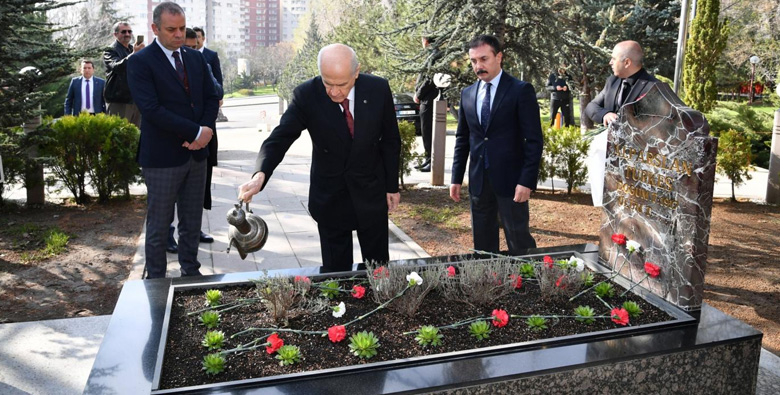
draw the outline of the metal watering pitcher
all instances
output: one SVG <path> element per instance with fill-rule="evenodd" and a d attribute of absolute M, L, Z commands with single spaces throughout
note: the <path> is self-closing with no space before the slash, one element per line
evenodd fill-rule
<path fill-rule="evenodd" d="M 241 208 L 241 200 L 227 213 L 227 221 L 230 225 L 228 234 L 229 240 L 227 251 L 229 254 L 231 246 L 235 246 L 242 260 L 250 253 L 258 251 L 263 247 L 266 242 L 268 235 L 268 230 L 266 222 L 261 218 L 253 213 L 246 202 L 246 210 Z"/>

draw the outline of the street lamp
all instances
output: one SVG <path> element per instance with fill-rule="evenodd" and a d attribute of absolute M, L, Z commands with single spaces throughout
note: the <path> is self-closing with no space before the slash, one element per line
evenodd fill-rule
<path fill-rule="evenodd" d="M 758 56 L 754 55 L 749 58 L 749 60 L 751 64 L 751 76 L 750 85 L 749 100 L 749 104 L 752 104 L 754 99 L 754 86 L 755 70 L 756 64 L 760 63 L 760 59 Z"/>

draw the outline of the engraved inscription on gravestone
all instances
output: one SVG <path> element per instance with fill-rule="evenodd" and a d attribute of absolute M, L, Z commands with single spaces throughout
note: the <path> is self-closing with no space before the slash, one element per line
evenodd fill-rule
<path fill-rule="evenodd" d="M 686 106 L 666 84 L 659 83 L 636 102 L 626 104 L 621 110 L 619 117 L 609 128 L 604 193 L 604 211 L 600 233 L 600 257 L 609 266 L 627 278 L 685 310 L 699 310 L 702 303 L 713 193 L 717 139 L 709 136 L 709 126 L 701 113 Z M 628 239 L 639 243 L 641 249 L 631 254 L 625 245 L 618 245 L 612 239 L 613 234 L 623 234 Z M 644 269 L 646 261 L 661 267 L 660 277 L 647 278 Z"/>

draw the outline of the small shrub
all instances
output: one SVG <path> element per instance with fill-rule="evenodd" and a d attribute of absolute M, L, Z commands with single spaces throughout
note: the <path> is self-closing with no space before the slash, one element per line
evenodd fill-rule
<path fill-rule="evenodd" d="M 526 323 L 532 331 L 541 331 L 548 328 L 546 327 L 547 319 L 537 315 L 529 317 L 526 321 Z"/>
<path fill-rule="evenodd" d="M 594 288 L 594 292 L 600 297 L 604 298 L 605 297 L 613 297 L 615 293 L 614 287 L 609 283 L 604 282 L 599 284 Z"/>
<path fill-rule="evenodd" d="M 209 350 L 213 350 L 222 348 L 224 344 L 225 338 L 225 334 L 221 331 L 208 331 L 204 336 L 203 340 L 202 340 L 201 344 Z"/>
<path fill-rule="evenodd" d="M 45 246 L 42 253 L 46 256 L 55 256 L 65 251 L 65 248 L 69 240 L 69 236 L 58 229 L 54 228 L 48 231 L 45 240 Z"/>
<path fill-rule="evenodd" d="M 266 276 L 258 279 L 252 280 L 255 284 L 255 289 L 257 294 L 277 324 L 281 324 L 286 325 L 289 319 L 301 314 L 308 313 L 315 313 L 329 308 L 327 303 L 321 299 L 305 297 L 311 286 L 311 282 L 301 281 L 295 281 L 294 277 L 286 276 L 278 276 L 270 277 Z M 334 282 L 335 286 L 335 292 L 338 293 L 338 283 Z"/>
<path fill-rule="evenodd" d="M 210 310 L 204 312 L 199 316 L 199 320 L 201 324 L 205 326 L 206 328 L 211 329 L 216 328 L 220 321 L 220 314 L 215 311 Z"/>
<path fill-rule="evenodd" d="M 582 322 L 586 324 L 591 324 L 595 322 L 594 315 L 595 317 L 595 311 L 591 307 L 587 306 L 578 306 L 574 311 L 575 315 L 577 316 L 576 320 Z"/>
<path fill-rule="evenodd" d="M 399 169 L 399 181 L 402 188 L 405 188 L 404 177 L 411 174 L 411 164 L 417 156 L 414 152 L 416 145 L 416 136 L 414 123 L 407 121 L 400 121 L 398 124 L 401 140 L 401 145 Z"/>
<path fill-rule="evenodd" d="M 584 162 L 588 152 L 591 140 L 582 138 L 579 128 L 573 126 L 558 129 L 553 136 L 557 141 L 557 146 L 560 151 L 556 159 L 555 174 L 564 179 L 567 183 L 567 193 L 570 194 L 574 188 L 584 185 L 587 178 L 587 168 Z"/>
<path fill-rule="evenodd" d="M 225 359 L 221 354 L 217 353 L 213 353 L 205 356 L 202 363 L 203 367 L 207 374 L 211 375 L 215 375 L 220 373 L 224 371 L 225 365 Z"/>
<path fill-rule="evenodd" d="M 635 318 L 639 317 L 642 313 L 643 311 L 636 302 L 630 301 L 625 301 L 622 306 L 628 313 L 630 318 Z"/>
<path fill-rule="evenodd" d="M 206 304 L 209 306 L 214 307 L 219 305 L 222 298 L 222 293 L 220 290 L 214 289 L 210 289 L 206 291 L 204 295 L 206 299 Z"/>
<path fill-rule="evenodd" d="M 741 185 L 744 181 L 752 178 L 750 174 L 751 167 L 751 148 L 749 139 L 742 133 L 733 130 L 729 130 L 720 134 L 717 155 L 717 171 L 730 179 L 732 183 L 732 201 L 736 201 L 735 192 L 735 186 Z"/>

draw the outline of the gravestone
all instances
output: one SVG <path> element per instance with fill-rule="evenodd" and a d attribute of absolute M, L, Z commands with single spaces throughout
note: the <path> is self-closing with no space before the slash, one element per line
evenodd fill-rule
<path fill-rule="evenodd" d="M 645 95 L 621 108 L 618 120 L 608 128 L 608 140 L 602 223 L 600 231 L 599 255 L 604 262 L 620 275 L 636 283 L 685 310 L 699 310 L 702 304 L 716 161 L 717 139 L 709 136 L 709 126 L 702 114 L 686 106 L 666 84 L 658 83 Z M 632 254 L 627 247 L 612 240 L 615 234 L 624 234 L 626 239 L 638 242 L 641 248 Z M 646 261 L 661 268 L 659 277 L 649 277 L 644 270 Z"/>

